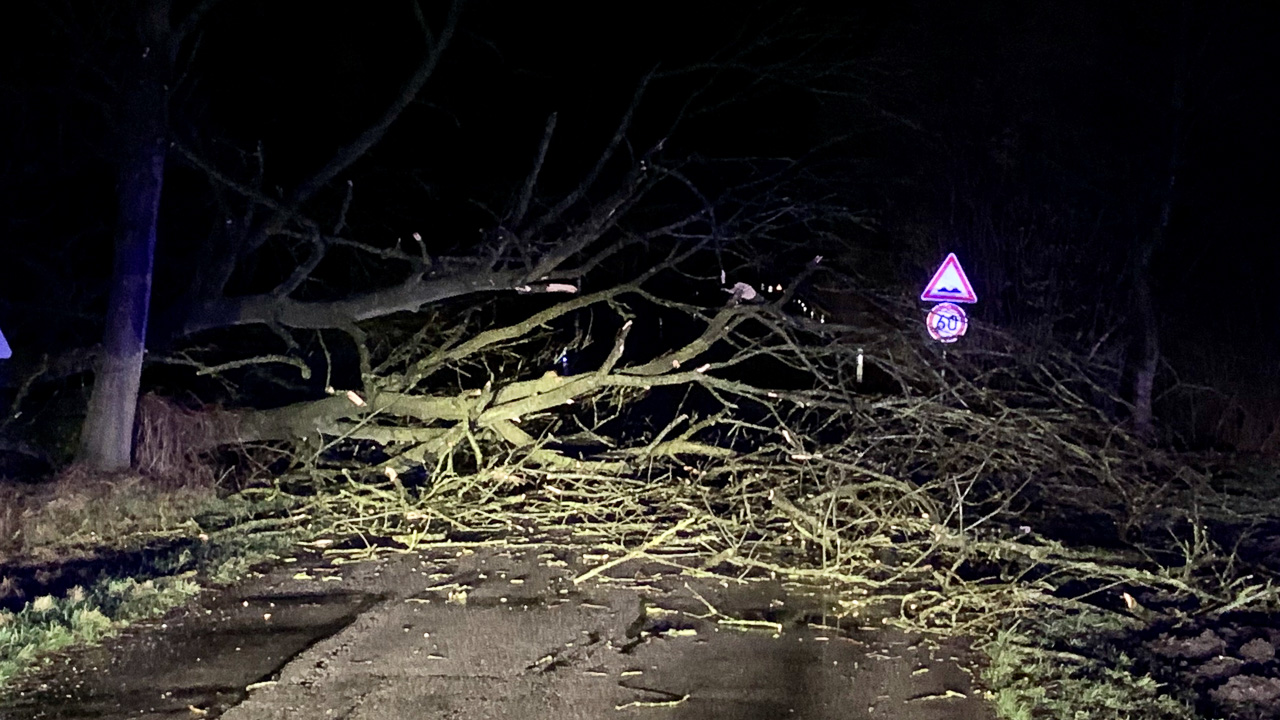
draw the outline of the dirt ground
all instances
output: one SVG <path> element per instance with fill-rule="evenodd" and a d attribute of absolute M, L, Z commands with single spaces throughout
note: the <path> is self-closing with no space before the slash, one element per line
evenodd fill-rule
<path fill-rule="evenodd" d="M 612 567 L 603 579 L 574 580 L 606 559 L 570 545 L 497 543 L 488 546 L 446 547 L 337 565 L 318 557 L 287 563 L 237 587 L 205 594 L 198 603 L 131 630 L 102 647 L 68 653 L 27 683 L 0 715 L 7 720 L 46 718 L 224 718 L 231 720 L 302 718 L 513 718 L 832 719 L 984 720 L 995 716 L 973 684 L 973 657 L 961 645 L 902 634 L 869 615 L 837 631 L 814 626 L 826 610 L 821 591 L 765 581 L 737 583 L 682 573 L 670 564 L 628 562 Z"/>

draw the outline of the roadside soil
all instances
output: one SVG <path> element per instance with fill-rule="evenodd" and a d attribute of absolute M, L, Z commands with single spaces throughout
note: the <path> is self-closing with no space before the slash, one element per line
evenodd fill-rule
<path fill-rule="evenodd" d="M 356 720 L 419 718 L 626 719 L 901 718 L 907 720 L 989 720 L 995 716 L 973 683 L 976 658 L 960 641 L 910 635 L 886 627 L 873 610 L 835 624 L 821 590 L 765 580 L 730 582 L 655 559 L 622 563 L 595 578 L 574 582 L 606 559 L 587 547 L 551 542 L 436 545 L 422 552 L 390 553 L 353 563 L 317 555 L 287 562 L 232 588 L 205 593 L 197 603 L 131 629 L 102 646 L 58 655 L 47 669 L 24 680 L 0 713 L 7 720 L 47 718 L 143 719 L 212 717 L 240 720 L 335 717 Z"/>

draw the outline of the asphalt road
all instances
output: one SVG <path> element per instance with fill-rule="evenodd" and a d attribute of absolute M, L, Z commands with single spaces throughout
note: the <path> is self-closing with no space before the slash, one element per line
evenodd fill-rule
<path fill-rule="evenodd" d="M 573 581 L 605 558 L 586 548 L 554 544 L 493 546 L 436 548 L 420 553 L 391 555 L 340 566 L 318 559 L 289 563 L 236 587 L 207 594 L 191 606 L 134 629 L 100 648 L 66 654 L 27 686 L 15 702 L 0 710 L 5 719 L 68 718 L 130 719 L 220 717 L 233 720 L 328 718 L 370 720 L 415 718 L 628 719 L 901 718 L 907 720 L 985 720 L 995 716 L 972 684 L 971 656 L 959 643 L 909 636 L 867 619 L 867 627 L 835 632 L 808 623 L 823 612 L 822 595 L 773 582 L 740 583 L 682 573 L 668 563 L 630 561 L 611 568 L 603 579 Z"/>

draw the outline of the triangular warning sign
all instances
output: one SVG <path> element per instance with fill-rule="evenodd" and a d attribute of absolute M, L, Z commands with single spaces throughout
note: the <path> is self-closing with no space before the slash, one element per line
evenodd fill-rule
<path fill-rule="evenodd" d="M 943 302 L 976 303 L 977 297 L 955 254 L 950 253 L 936 272 L 920 297 L 922 301 Z"/>

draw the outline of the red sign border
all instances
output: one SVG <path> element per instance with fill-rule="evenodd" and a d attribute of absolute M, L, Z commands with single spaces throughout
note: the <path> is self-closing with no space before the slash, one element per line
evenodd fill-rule
<path fill-rule="evenodd" d="M 940 342 L 947 343 L 955 342 L 967 333 L 968 319 L 967 314 L 962 307 L 954 303 L 947 302 L 937 304 L 930 308 L 925 320 L 926 329 L 932 338 Z M 953 336 L 944 337 L 937 333 L 935 328 L 929 321 L 939 309 L 953 309 L 958 312 L 961 320 L 958 332 Z"/>
<path fill-rule="evenodd" d="M 954 252 L 948 254 L 946 258 L 935 273 L 920 297 L 922 301 L 932 302 L 977 303 L 977 297 L 967 277 Z M 966 293 L 964 297 L 944 296 L 936 296 L 930 294 L 949 266 L 954 267 Z"/>

